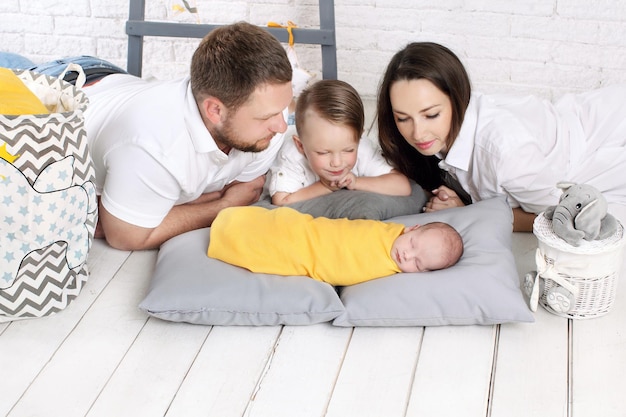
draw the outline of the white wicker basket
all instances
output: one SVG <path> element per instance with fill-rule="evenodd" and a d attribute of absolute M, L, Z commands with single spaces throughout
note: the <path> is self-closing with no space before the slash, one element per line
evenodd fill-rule
<path fill-rule="evenodd" d="M 537 270 L 535 300 L 550 312 L 563 317 L 578 319 L 596 318 L 608 313 L 615 299 L 618 275 L 622 265 L 623 249 L 626 239 L 623 226 L 618 221 L 618 227 L 615 233 L 606 239 L 590 241 L 583 240 L 580 246 L 572 246 L 553 233 L 551 220 L 546 219 L 542 212 L 534 221 L 533 231 L 538 240 L 538 247 L 536 255 Z M 534 300 L 531 296 L 531 308 Z"/>

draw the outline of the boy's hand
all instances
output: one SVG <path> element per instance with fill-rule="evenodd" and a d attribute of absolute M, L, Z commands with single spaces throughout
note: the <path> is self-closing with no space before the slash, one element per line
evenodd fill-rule
<path fill-rule="evenodd" d="M 339 188 L 346 188 L 350 190 L 352 190 L 356 189 L 357 177 L 353 172 L 350 172 L 347 174 L 341 179 L 337 181 L 337 184 Z"/>
<path fill-rule="evenodd" d="M 337 185 L 337 181 L 333 181 L 329 182 L 325 180 L 320 178 L 319 182 L 326 188 L 332 192 L 336 191 L 340 189 L 342 188 Z"/>
<path fill-rule="evenodd" d="M 320 182 L 327 188 L 332 191 L 336 191 L 342 189 L 348 189 L 352 190 L 356 189 L 356 184 L 357 178 L 351 171 L 343 177 L 337 180 L 334 180 L 329 182 L 320 178 Z"/>

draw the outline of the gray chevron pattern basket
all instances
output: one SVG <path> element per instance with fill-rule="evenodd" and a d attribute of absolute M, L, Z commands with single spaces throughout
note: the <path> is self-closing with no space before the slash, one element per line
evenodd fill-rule
<path fill-rule="evenodd" d="M 62 80 L 28 71 L 14 71 L 51 111 L 51 114 L 14 116 L 0 115 L 0 322 L 48 315 L 64 309 L 79 293 L 88 277 L 86 259 L 92 241 L 97 219 L 97 207 L 94 183 L 94 169 L 89 155 L 83 114 L 89 101 L 82 90 Z"/>

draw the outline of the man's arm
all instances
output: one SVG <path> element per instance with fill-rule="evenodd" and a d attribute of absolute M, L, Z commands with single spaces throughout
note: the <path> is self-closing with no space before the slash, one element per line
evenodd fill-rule
<path fill-rule="evenodd" d="M 192 230 L 210 226 L 221 209 L 228 207 L 249 205 L 257 201 L 260 197 L 265 180 L 265 176 L 261 176 L 247 183 L 235 182 L 226 187 L 220 192 L 204 194 L 196 200 L 185 204 L 174 206 L 159 225 L 155 228 L 145 228 L 130 224 L 115 217 L 106 210 L 103 205 L 99 203 L 99 220 L 102 232 L 107 241 L 112 247 L 123 250 L 138 250 L 158 248 L 161 244 L 173 237 Z"/>

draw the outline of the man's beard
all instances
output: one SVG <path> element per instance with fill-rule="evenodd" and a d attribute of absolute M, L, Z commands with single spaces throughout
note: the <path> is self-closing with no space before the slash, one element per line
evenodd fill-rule
<path fill-rule="evenodd" d="M 269 140 L 265 143 L 258 143 L 265 139 L 271 139 L 273 135 L 256 141 L 251 144 L 247 144 L 238 139 L 231 124 L 230 119 L 226 119 L 222 128 L 216 128 L 210 133 L 215 141 L 229 148 L 236 149 L 243 152 L 260 152 L 268 148 L 270 143 Z"/>

